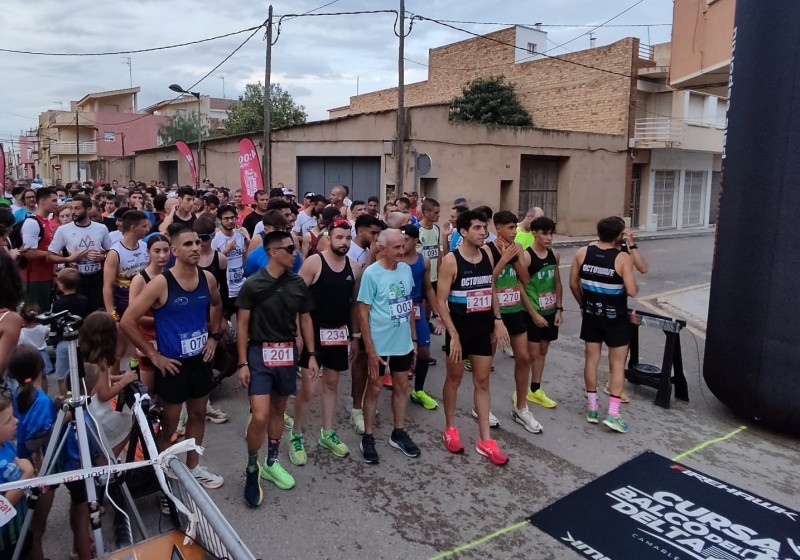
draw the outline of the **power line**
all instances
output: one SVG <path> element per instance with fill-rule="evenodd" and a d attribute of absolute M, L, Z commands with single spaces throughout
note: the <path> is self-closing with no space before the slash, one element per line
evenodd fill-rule
<path fill-rule="evenodd" d="M 593 27 L 597 24 L 547 24 L 539 22 L 534 23 L 522 22 L 488 22 L 478 21 L 450 20 L 442 19 L 438 20 L 446 23 L 463 24 L 503 26 L 521 26 L 532 27 L 537 26 L 551 28 L 584 28 Z M 672 23 L 653 23 L 651 24 L 621 24 L 603 25 L 606 27 L 651 27 L 672 26 Z M 411 12 L 408 13 L 415 15 Z"/>
<path fill-rule="evenodd" d="M 546 50 L 545 53 L 555 50 L 573 42 L 582 37 L 587 35 L 600 28 L 605 26 L 611 22 L 644 2 L 646 0 L 639 0 L 621 12 L 615 15 L 604 22 L 573 38 L 565 42 Z"/>

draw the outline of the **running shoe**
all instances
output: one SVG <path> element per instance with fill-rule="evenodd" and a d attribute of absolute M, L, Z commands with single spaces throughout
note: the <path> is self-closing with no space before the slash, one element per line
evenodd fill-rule
<path fill-rule="evenodd" d="M 529 388 L 526 396 L 526 400 L 532 403 L 537 404 L 543 407 L 548 408 L 552 408 L 556 407 L 557 403 L 546 395 L 543 390 L 544 389 L 539 388 L 533 393 Z"/>
<path fill-rule="evenodd" d="M 207 402 L 206 420 L 210 422 L 215 424 L 219 424 L 224 423 L 228 421 L 228 415 L 222 410 L 213 406 L 210 402 Z"/>
<path fill-rule="evenodd" d="M 500 423 L 498 418 L 490 411 L 489 414 L 489 426 L 492 427 L 499 427 Z M 473 417 L 477 419 L 478 417 L 476 410 L 473 408 L 471 413 Z"/>
<path fill-rule="evenodd" d="M 625 392 L 624 389 L 620 396 L 620 402 L 625 404 L 629 403 L 629 397 Z M 606 382 L 606 383 L 603 390 L 606 395 L 610 395 L 609 382 Z"/>
<path fill-rule="evenodd" d="M 246 440 L 247 437 L 247 433 L 248 433 L 249 426 L 252 420 L 252 414 L 251 412 L 248 416 L 244 432 L 244 436 Z"/>
<path fill-rule="evenodd" d="M 359 409 L 352 409 L 351 411 L 350 422 L 356 433 L 363 436 L 365 430 L 363 410 Z"/>
<path fill-rule="evenodd" d="M 259 472 L 258 468 L 252 472 L 246 471 L 245 476 L 246 478 L 244 492 L 244 500 L 248 507 L 255 508 L 260 506 L 263 500 L 263 490 L 260 481 Z"/>
<path fill-rule="evenodd" d="M 541 424 L 537 421 L 529 410 L 527 406 L 523 410 L 517 410 L 516 408 L 512 408 L 512 417 L 515 422 L 522 425 L 528 431 L 532 433 L 539 433 L 543 430 Z"/>
<path fill-rule="evenodd" d="M 614 417 L 610 415 L 607 415 L 605 421 L 604 419 L 602 423 L 606 426 L 615 431 L 622 433 L 627 433 L 628 429 L 628 424 L 623 420 L 621 416 Z"/>
<path fill-rule="evenodd" d="M 507 463 L 510 458 L 498 448 L 496 441 L 492 439 L 482 440 L 479 439 L 475 450 L 480 454 L 487 457 L 496 465 L 503 465 Z"/>
<path fill-rule="evenodd" d="M 384 374 L 383 379 L 383 384 L 384 388 L 388 389 L 392 389 L 393 384 L 392 379 L 392 377 L 388 372 Z"/>
<path fill-rule="evenodd" d="M 465 371 L 467 371 L 471 372 L 472 370 L 472 363 L 470 359 L 466 359 L 465 362 Z"/>
<path fill-rule="evenodd" d="M 464 452 L 464 447 L 461 441 L 457 428 L 453 426 L 445 429 L 443 435 L 443 440 L 446 448 L 449 452 L 459 454 Z"/>
<path fill-rule="evenodd" d="M 294 426 L 294 422 L 293 418 L 286 413 L 284 412 L 283 418 L 284 426 L 285 430 L 290 431 L 292 430 Z"/>
<path fill-rule="evenodd" d="M 285 490 L 292 489 L 295 485 L 295 481 L 292 475 L 283 468 L 278 460 L 275 460 L 271 466 L 268 466 L 266 458 L 260 470 L 260 474 L 261 478 L 272 482 L 279 488 Z"/>
<path fill-rule="evenodd" d="M 339 458 L 343 458 L 348 456 L 350 452 L 348 446 L 342 442 L 333 430 L 326 432 L 323 428 L 320 431 L 320 438 L 317 443 L 322 447 L 328 449 L 335 456 Z"/>
<path fill-rule="evenodd" d="M 223 477 L 210 472 L 207 468 L 201 465 L 197 465 L 194 469 L 190 469 L 190 472 L 194 477 L 204 488 L 213 489 L 221 487 L 224 481 Z"/>
<path fill-rule="evenodd" d="M 379 464 L 379 457 L 375 445 L 374 437 L 370 434 L 365 434 L 362 438 L 360 446 L 363 461 L 368 464 Z"/>
<path fill-rule="evenodd" d="M 431 357 L 428 358 L 428 363 L 429 367 L 431 367 L 436 366 L 438 362 L 437 361 L 435 358 Z"/>
<path fill-rule="evenodd" d="M 590 410 L 588 410 L 585 415 L 587 422 L 594 424 L 598 424 L 599 422 L 599 415 L 598 411 Z"/>
<path fill-rule="evenodd" d="M 410 394 L 410 398 L 411 402 L 420 405 L 427 410 L 434 410 L 438 407 L 438 403 L 432 398 L 423 390 L 417 391 L 412 390 Z"/>
<path fill-rule="evenodd" d="M 421 453 L 419 448 L 413 441 L 405 430 L 396 428 L 393 431 L 389 439 L 390 446 L 400 450 L 408 457 L 415 458 L 419 457 Z"/>
<path fill-rule="evenodd" d="M 288 455 L 291 463 L 297 466 L 301 466 L 307 464 L 307 454 L 304 448 L 302 432 L 297 434 L 293 433 L 290 436 Z"/>
<path fill-rule="evenodd" d="M 510 358 L 514 358 L 514 353 L 512 348 L 510 344 L 508 345 L 503 347 L 503 352 L 506 357 Z"/>

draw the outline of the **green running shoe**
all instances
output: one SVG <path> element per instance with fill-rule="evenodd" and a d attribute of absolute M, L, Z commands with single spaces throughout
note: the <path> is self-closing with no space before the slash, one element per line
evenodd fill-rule
<path fill-rule="evenodd" d="M 594 411 L 590 410 L 586 412 L 586 418 L 587 422 L 595 424 L 599 424 L 599 415 L 598 411 Z"/>
<path fill-rule="evenodd" d="M 307 464 L 307 454 L 304 448 L 303 439 L 303 433 L 296 434 L 292 433 L 290 437 L 288 455 L 293 465 L 300 466 Z"/>
<path fill-rule="evenodd" d="M 533 392 L 528 389 L 528 392 L 526 396 L 526 400 L 532 403 L 537 404 L 543 407 L 548 408 L 552 408 L 556 407 L 557 403 L 546 395 L 540 387 L 537 391 Z"/>
<path fill-rule="evenodd" d="M 623 420 L 621 416 L 616 417 L 616 418 L 608 414 L 606 418 L 603 422 L 604 425 L 615 431 L 622 433 L 627 433 L 629 428 L 627 423 Z"/>
<path fill-rule="evenodd" d="M 281 465 L 278 460 L 275 460 L 271 466 L 267 466 L 267 460 L 265 459 L 260 475 L 262 479 L 273 482 L 278 488 L 285 490 L 292 489 L 295 485 L 295 481 L 291 474 L 286 471 Z"/>
<path fill-rule="evenodd" d="M 284 422 L 284 426 L 285 430 L 290 431 L 293 429 L 294 425 L 294 419 L 286 413 L 284 412 L 283 418 Z"/>
<path fill-rule="evenodd" d="M 434 410 L 438 407 L 438 403 L 423 390 L 417 391 L 412 390 L 410 394 L 410 398 L 411 402 L 420 405 L 427 410 Z"/>
<path fill-rule="evenodd" d="M 321 447 L 328 449 L 335 457 L 342 458 L 349 456 L 349 447 L 341 441 L 333 430 L 327 431 L 321 428 L 318 443 Z"/>

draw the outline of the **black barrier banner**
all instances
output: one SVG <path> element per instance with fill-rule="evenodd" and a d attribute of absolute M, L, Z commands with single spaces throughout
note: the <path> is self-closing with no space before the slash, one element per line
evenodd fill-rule
<path fill-rule="evenodd" d="M 566 546 L 588 558 L 599 560 L 686 560 L 690 559 L 755 560 L 800 560 L 800 513 L 648 451 L 529 517 L 528 521 Z"/>

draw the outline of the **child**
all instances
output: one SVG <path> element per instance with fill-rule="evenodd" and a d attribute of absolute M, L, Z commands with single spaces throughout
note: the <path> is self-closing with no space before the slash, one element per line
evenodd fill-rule
<path fill-rule="evenodd" d="M 36 316 L 41 313 L 41 309 L 37 304 L 25 303 L 21 309 L 20 314 L 23 320 L 23 327 L 20 334 L 19 340 L 19 344 L 29 344 L 35 347 L 40 353 L 44 366 L 44 374 L 48 375 L 53 372 L 53 366 L 49 355 L 47 352 L 47 339 L 49 335 L 50 329 L 47 325 L 43 325 L 36 322 Z M 47 392 L 47 381 L 44 377 L 42 386 L 45 392 Z"/>
<path fill-rule="evenodd" d="M 0 484 L 34 477 L 34 470 L 30 461 L 17 457 L 17 445 L 12 441 L 16 438 L 17 430 L 17 420 L 13 413 L 11 400 L 5 397 L 0 396 Z M 14 490 L 5 492 L 4 497 L 17 510 L 14 518 L 0 529 L 0 560 L 11 559 L 28 509 L 26 500 L 22 499 L 25 494 L 23 490 Z M 22 552 L 22 557 L 29 557 L 29 551 L 25 547 Z"/>
<path fill-rule="evenodd" d="M 79 272 L 73 268 L 63 268 L 56 277 L 56 287 L 63 294 L 53 303 L 53 312 L 55 313 L 67 310 L 70 314 L 85 318 L 89 309 L 89 302 L 87 297 L 76 293 L 80 277 Z M 66 396 L 66 378 L 69 373 L 69 366 L 68 345 L 67 341 L 61 340 L 60 336 L 56 336 L 54 343 L 56 347 L 56 355 L 55 372 L 60 396 Z"/>

